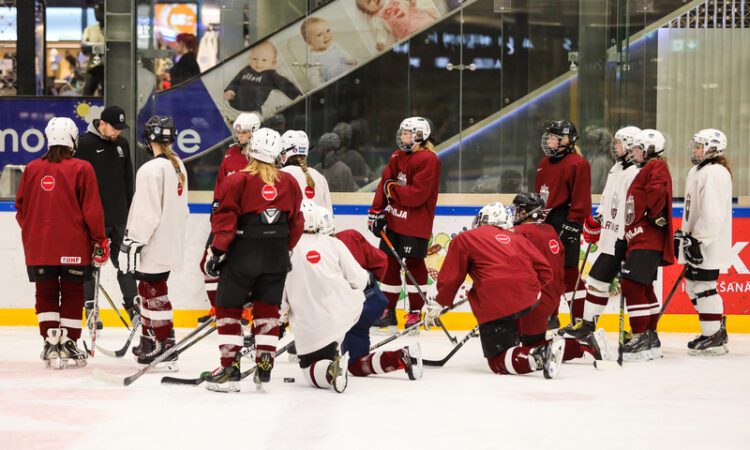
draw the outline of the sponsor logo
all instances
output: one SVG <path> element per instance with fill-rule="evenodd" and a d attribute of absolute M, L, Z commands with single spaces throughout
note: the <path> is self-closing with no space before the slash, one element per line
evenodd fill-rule
<path fill-rule="evenodd" d="M 122 150 L 121 146 L 117 146 L 117 149 L 118 155 L 120 158 L 124 158 L 125 156 L 123 149 Z"/>
<path fill-rule="evenodd" d="M 76 270 L 72 269 L 68 269 L 68 271 L 69 273 L 75 275 L 82 276 L 84 275 L 84 271 Z"/>
<path fill-rule="evenodd" d="M 560 250 L 560 246 L 559 246 L 558 242 L 553 239 L 549 241 L 549 245 L 550 251 L 554 254 L 558 254 Z"/>
<path fill-rule="evenodd" d="M 125 122 L 125 118 L 124 114 L 120 114 L 119 116 L 119 120 L 122 124 L 123 123 Z"/>
<path fill-rule="evenodd" d="M 63 264 L 67 264 L 80 265 L 81 263 L 81 257 L 65 256 L 64 256 L 60 258 L 60 263 Z"/>
<path fill-rule="evenodd" d="M 305 195 L 308 199 L 312 199 L 315 195 L 315 189 L 309 186 L 307 186 L 304 191 Z"/>
<path fill-rule="evenodd" d="M 312 250 L 307 253 L 306 256 L 307 261 L 311 263 L 312 264 L 316 264 L 320 262 L 321 258 L 320 254 L 316 251 Z"/>
<path fill-rule="evenodd" d="M 261 195 L 266 201 L 270 201 L 274 200 L 277 196 L 277 191 L 274 186 L 268 185 L 264 185 L 261 191 Z"/>
<path fill-rule="evenodd" d="M 235 171 L 229 171 L 227 174 L 227 176 L 229 176 L 237 172 Z"/>
<path fill-rule="evenodd" d="M 495 237 L 496 240 L 502 244 L 506 245 L 510 243 L 511 242 L 511 238 L 507 235 L 503 234 L 497 234 Z"/>
<path fill-rule="evenodd" d="M 404 210 L 400 210 L 390 205 L 388 205 L 385 210 L 388 213 L 398 218 L 406 220 L 408 217 L 408 212 Z"/>
<path fill-rule="evenodd" d="M 41 182 L 41 186 L 43 190 L 48 191 L 52 191 L 55 187 L 56 182 L 54 177 L 50 175 L 47 175 L 42 178 Z"/>
<path fill-rule="evenodd" d="M 105 149 L 98 149 L 97 148 L 96 153 L 100 153 L 105 151 Z"/>

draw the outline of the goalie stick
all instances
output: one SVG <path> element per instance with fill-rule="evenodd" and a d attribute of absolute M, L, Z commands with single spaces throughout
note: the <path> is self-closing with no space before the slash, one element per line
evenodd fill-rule
<path fill-rule="evenodd" d="M 472 330 L 460 341 L 454 347 L 443 359 L 439 360 L 431 360 L 423 359 L 423 365 L 428 366 L 437 367 L 441 367 L 445 365 L 450 358 L 469 340 L 473 337 L 478 336 L 479 326 L 477 326 Z"/>

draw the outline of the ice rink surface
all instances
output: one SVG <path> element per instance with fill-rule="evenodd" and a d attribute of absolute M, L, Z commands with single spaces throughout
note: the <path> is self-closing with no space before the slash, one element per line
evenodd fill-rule
<path fill-rule="evenodd" d="M 623 369 L 596 371 L 589 360 L 564 365 L 557 380 L 545 380 L 541 373 L 519 376 L 493 375 L 482 357 L 478 339 L 472 339 L 442 368 L 426 368 L 423 380 L 412 383 L 402 371 L 369 378 L 351 378 L 345 394 L 308 387 L 298 366 L 288 362 L 286 355 L 279 357 L 266 393 L 257 393 L 252 381 L 244 382 L 241 394 L 218 394 L 199 387 L 163 386 L 159 382 L 163 374 L 146 374 L 129 387 L 114 387 L 92 377 L 93 367 L 126 377 L 138 369 L 131 355 L 116 360 L 99 353 L 85 369 L 61 371 L 46 370 L 39 358 L 42 342 L 35 327 L 0 327 L 0 448 L 7 449 L 315 449 L 421 449 L 425 448 L 508 449 L 748 449 L 748 425 L 750 421 L 750 335 L 730 335 L 730 355 L 703 358 L 687 356 L 685 346 L 691 335 L 662 333 L 664 360 L 627 364 Z M 219 365 L 215 334 L 182 355 L 177 376 L 192 377 Z M 421 336 L 401 338 L 385 348 L 396 348 L 419 339 L 426 358 L 441 359 L 453 347 L 440 331 L 422 332 Z M 107 349 L 118 349 L 127 337 L 124 328 L 105 328 L 98 341 Z M 283 377 L 295 377 L 296 383 L 282 383 Z M 609 334 L 611 348 L 615 345 L 615 334 Z"/>

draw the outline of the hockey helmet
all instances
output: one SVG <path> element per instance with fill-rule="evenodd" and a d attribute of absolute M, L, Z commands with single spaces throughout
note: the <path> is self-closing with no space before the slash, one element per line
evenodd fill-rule
<path fill-rule="evenodd" d="M 248 144 L 250 148 L 249 151 L 248 156 L 256 160 L 270 164 L 274 164 L 275 161 L 281 150 L 281 137 L 278 132 L 269 128 L 261 128 L 255 132 L 254 132 Z"/>
<path fill-rule="evenodd" d="M 307 233 L 317 233 L 319 224 L 319 215 L 318 206 L 312 201 L 308 199 L 304 199 L 301 203 L 300 209 L 302 213 L 304 220 L 304 226 L 303 231 Z"/>
<path fill-rule="evenodd" d="M 151 142 L 156 142 L 164 144 L 170 144 L 174 142 L 177 132 L 173 119 L 168 116 L 162 116 L 154 115 L 145 123 L 144 130 L 144 139 L 147 146 Z"/>
<path fill-rule="evenodd" d="M 513 220 L 509 211 L 501 202 L 493 202 L 482 207 L 474 219 L 472 226 L 473 229 L 483 225 L 490 225 L 498 227 L 502 229 L 507 229 L 513 227 Z"/>
<path fill-rule="evenodd" d="M 318 233 L 326 235 L 332 235 L 335 231 L 335 225 L 333 215 L 331 211 L 326 208 L 322 206 L 318 206 Z"/>
<path fill-rule="evenodd" d="M 727 145 L 727 137 L 723 132 L 717 129 L 704 129 L 694 135 L 689 147 L 692 163 L 697 165 L 706 160 L 715 158 L 722 155 L 726 149 Z M 702 157 L 696 157 L 693 150 L 698 146 L 702 146 Z"/>
<path fill-rule="evenodd" d="M 532 192 L 518 193 L 513 200 L 513 208 L 514 224 L 520 224 L 529 219 L 540 221 L 544 220 L 547 212 L 545 209 L 545 201 L 539 193 Z"/>
<path fill-rule="evenodd" d="M 79 131 L 76 125 L 72 119 L 65 117 L 53 117 L 48 123 L 45 129 L 45 134 L 49 147 L 56 146 L 62 146 L 70 148 L 74 150 L 77 148 L 77 142 Z"/>
<path fill-rule="evenodd" d="M 627 126 L 620 129 L 615 133 L 614 140 L 612 141 L 611 152 L 613 158 L 615 159 L 628 158 L 632 151 L 636 136 L 641 132 L 640 128 L 633 126 Z M 621 148 L 624 154 L 620 155 L 618 154 L 618 144 Z"/>
<path fill-rule="evenodd" d="M 662 133 L 654 129 L 644 129 L 635 137 L 633 146 L 632 147 L 631 158 L 635 158 L 633 154 L 635 150 L 642 150 L 644 153 L 644 161 L 650 158 L 662 155 L 664 153 L 666 145 L 666 140 Z"/>
<path fill-rule="evenodd" d="M 299 156 L 308 157 L 309 141 L 307 134 L 301 130 L 287 130 L 281 137 L 281 147 L 282 149 L 280 155 L 282 164 L 285 164 L 288 159 L 293 156 Z"/>
<path fill-rule="evenodd" d="M 572 149 L 578 139 L 577 129 L 573 123 L 568 120 L 562 120 L 550 121 L 545 124 L 545 130 L 542 137 L 541 143 L 544 153 L 548 156 L 554 156 L 561 153 L 565 150 Z M 562 140 L 566 136 L 569 138 L 567 144 L 563 144 Z M 550 145 L 550 142 L 557 143 L 554 145 Z"/>
<path fill-rule="evenodd" d="M 429 123 L 424 117 L 409 117 L 402 121 L 397 132 L 396 141 L 398 146 L 402 151 L 407 152 L 412 151 L 414 144 L 420 144 L 426 141 L 430 137 L 431 131 Z M 407 131 L 411 132 L 412 142 L 407 144 L 402 141 L 402 131 Z"/>
<path fill-rule="evenodd" d="M 261 125 L 261 118 L 255 113 L 252 112 L 248 113 L 242 113 L 238 115 L 233 124 L 233 129 L 235 140 L 238 140 L 239 133 L 245 132 L 249 131 L 249 132 L 253 133 L 259 129 Z"/>

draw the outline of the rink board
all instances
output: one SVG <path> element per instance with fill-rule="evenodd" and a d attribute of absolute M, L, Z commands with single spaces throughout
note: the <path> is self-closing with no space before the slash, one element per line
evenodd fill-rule
<path fill-rule="evenodd" d="M 4 268 L 0 273 L 0 285 L 5 286 L 5 294 L 0 297 L 0 326 L 12 325 L 32 326 L 37 324 L 33 309 L 34 289 L 27 279 L 19 229 L 11 202 L 0 202 L 0 257 Z M 191 212 L 186 232 L 187 240 L 185 263 L 181 269 L 173 272 L 169 280 L 170 298 L 175 308 L 175 324 L 179 327 L 193 327 L 197 317 L 202 316 L 209 307 L 203 284 L 203 277 L 199 269 L 199 263 L 210 227 L 208 216 L 210 205 L 202 203 L 190 203 Z M 750 207 L 734 208 L 732 264 L 727 273 L 721 275 L 718 288 L 724 299 L 726 312 L 730 317 L 728 325 L 730 331 L 750 333 L 750 248 Z M 437 208 L 433 231 L 432 242 L 442 244 L 443 250 L 427 258 L 428 269 L 434 278 L 439 271 L 451 238 L 465 227 L 469 227 L 478 207 L 441 205 Z M 685 292 L 683 283 L 678 289 L 660 323 L 660 331 L 697 332 L 699 328 L 697 317 Z M 337 229 L 357 229 L 376 246 L 378 241 L 366 230 L 366 216 L 369 205 L 340 204 L 335 206 Z M 681 266 L 674 265 L 660 271 L 655 285 L 660 302 L 665 298 L 681 271 Z M 471 329 L 476 323 L 466 304 L 445 317 L 446 326 L 453 329 Z M 102 271 L 101 283 L 117 303 L 119 294 L 114 268 L 110 265 Z M 617 328 L 617 312 L 619 296 L 614 295 L 601 322 L 611 332 Z M 103 321 L 110 326 L 119 326 L 119 322 L 107 303 L 101 298 Z M 584 270 L 584 279 L 599 252 L 593 247 Z M 675 227 L 681 222 L 682 208 L 675 204 Z M 561 308 L 561 319 L 567 320 L 567 307 L 563 304 Z M 435 293 L 435 286 L 432 282 L 427 290 L 428 296 Z M 398 307 L 403 309 L 405 301 L 400 301 Z M 585 246 L 580 253 L 582 259 Z"/>

